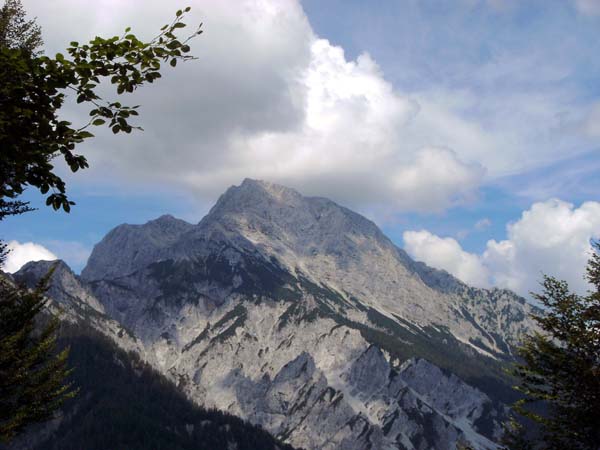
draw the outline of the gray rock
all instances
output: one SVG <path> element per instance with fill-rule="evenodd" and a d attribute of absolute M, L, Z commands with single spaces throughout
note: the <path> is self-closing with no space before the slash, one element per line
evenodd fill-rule
<path fill-rule="evenodd" d="M 68 295 L 111 319 L 96 322 L 110 329 L 117 322 L 134 336 L 127 343 L 114 332 L 107 331 L 120 345 L 134 347 L 160 371 L 170 377 L 194 401 L 236 414 L 263 427 L 296 446 L 311 449 L 453 449 L 459 439 L 471 443 L 476 449 L 493 449 L 505 411 L 495 392 L 485 392 L 464 382 L 460 374 L 497 374 L 503 364 L 511 360 L 511 347 L 535 327 L 528 315 L 535 309 L 510 291 L 473 289 L 449 275 L 413 261 L 392 243 L 371 221 L 324 198 L 306 197 L 287 187 L 248 179 L 239 186 L 230 188 L 197 226 L 166 216 L 143 225 L 123 225 L 110 232 L 94 249 L 80 281 L 60 283 L 62 291 L 52 292 L 59 302 Z"/>

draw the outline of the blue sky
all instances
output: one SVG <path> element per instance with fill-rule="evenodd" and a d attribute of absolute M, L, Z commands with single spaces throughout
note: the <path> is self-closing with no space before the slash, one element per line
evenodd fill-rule
<path fill-rule="evenodd" d="M 76 207 L 70 215 L 49 210 L 35 191 L 24 197 L 40 210 L 1 222 L 0 231 L 5 240 L 41 245 L 79 271 L 94 243 L 113 227 L 123 222 L 142 223 L 166 212 L 197 223 L 223 190 L 247 177 L 262 178 L 294 187 L 307 194 L 326 196 L 370 216 L 396 242 L 416 258 L 449 271 L 468 282 L 485 287 L 508 287 L 526 295 L 543 272 L 555 273 L 583 290 L 582 274 L 591 238 L 600 236 L 599 190 L 600 142 L 600 0 L 431 0 L 341 1 L 247 0 L 235 2 L 190 1 L 193 10 L 188 22 L 203 21 L 205 32 L 192 47 L 200 59 L 166 72 L 160 84 L 136 92 L 130 103 L 142 103 L 141 121 L 146 131 L 140 136 L 114 136 L 99 131 L 94 142 L 80 149 L 89 157 L 92 168 L 82 174 L 65 174 Z M 118 32 L 127 25 L 150 37 L 178 6 L 156 1 L 145 2 L 142 18 L 133 1 L 123 7 L 115 0 L 90 3 L 59 0 L 68 16 L 55 16 L 53 6 L 39 0 L 24 0 L 25 6 L 43 27 L 48 53 L 56 52 L 71 40 Z M 63 114 L 75 122 L 86 113 L 69 104 Z M 24 252 L 22 258 L 36 257 Z"/>

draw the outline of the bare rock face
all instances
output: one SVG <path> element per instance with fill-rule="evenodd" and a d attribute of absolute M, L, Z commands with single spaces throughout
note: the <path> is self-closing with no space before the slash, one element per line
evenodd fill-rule
<path fill-rule="evenodd" d="M 49 310 L 63 321 L 74 323 L 83 323 L 107 336 L 116 342 L 123 350 L 134 351 L 152 362 L 153 356 L 146 354 L 142 342 L 120 323 L 107 315 L 104 306 L 96 297 L 92 291 L 91 287 L 84 282 L 61 260 L 45 261 L 29 262 L 13 275 L 14 281 L 33 289 L 42 278 L 50 276 L 46 294 L 49 298 Z"/>
<path fill-rule="evenodd" d="M 112 230 L 100 243 L 95 246 L 87 264 L 82 273 L 82 278 L 89 282 L 106 278 L 117 278 L 131 273 L 168 255 L 169 246 L 173 244 L 182 234 L 192 228 L 191 224 L 168 215 L 164 215 L 155 220 L 149 222 L 142 226 L 125 224 L 119 226 Z"/>
<path fill-rule="evenodd" d="M 47 261 L 29 262 L 22 267 L 14 277 L 32 289 L 40 279 L 52 274 L 51 282 L 47 293 L 53 300 L 64 307 L 82 306 L 101 314 L 105 312 L 103 306 L 95 297 L 90 288 L 81 283 L 79 279 L 66 264 L 61 260 Z"/>
<path fill-rule="evenodd" d="M 123 225 L 114 229 L 95 247 L 81 278 L 70 284 L 61 280 L 62 291 L 51 294 L 74 297 L 128 330 L 139 345 L 138 351 L 160 371 L 168 376 L 194 401 L 233 413 L 261 426 L 294 446 L 309 449 L 454 449 L 460 439 L 479 449 L 495 449 L 505 411 L 502 401 L 510 401 L 510 391 L 500 369 L 511 359 L 511 347 L 534 326 L 528 316 L 534 309 L 510 291 L 474 289 L 445 273 L 412 260 L 367 219 L 324 198 L 308 198 L 289 188 L 247 179 L 239 186 L 230 188 L 197 226 L 166 216 L 142 225 Z"/>

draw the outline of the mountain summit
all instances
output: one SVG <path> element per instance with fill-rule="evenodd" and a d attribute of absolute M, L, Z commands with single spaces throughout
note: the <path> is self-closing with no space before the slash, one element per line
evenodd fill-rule
<path fill-rule="evenodd" d="M 286 286 L 289 277 L 303 279 L 332 291 L 351 308 L 370 307 L 391 320 L 401 319 L 421 326 L 442 326 L 461 342 L 487 354 L 502 353 L 519 339 L 523 331 L 532 325 L 525 319 L 530 307 L 524 300 L 506 291 L 470 288 L 444 272 L 429 268 L 410 259 L 406 253 L 397 247 L 368 219 L 325 198 L 303 196 L 295 190 L 268 182 L 246 179 L 241 185 L 229 188 L 200 223 L 192 225 L 167 215 L 142 225 L 122 225 L 114 229 L 96 246 L 81 277 L 89 281 L 112 280 L 130 275 L 137 271 L 175 263 L 182 270 L 192 270 L 191 266 L 214 273 L 215 260 L 225 272 L 207 282 L 224 293 L 238 288 L 244 283 Z M 272 272 L 270 279 L 260 278 L 249 267 L 259 262 Z"/>
<path fill-rule="evenodd" d="M 143 225 L 135 225 L 123 224 L 113 229 L 100 243 L 96 245 L 81 276 L 87 280 L 92 280 L 115 277 L 126 275 L 152 262 L 161 257 L 163 251 L 175 242 L 181 234 L 194 227 L 186 222 L 169 215 L 164 215 Z"/>
<path fill-rule="evenodd" d="M 414 261 L 393 243 L 371 221 L 325 198 L 305 197 L 289 187 L 248 179 L 228 189 L 206 216 L 195 226 L 167 215 L 143 225 L 120 225 L 96 245 L 80 280 L 87 292 L 92 292 L 102 312 L 128 330 L 143 358 L 178 384 L 179 388 L 195 402 L 227 411 L 259 425 L 290 444 L 309 449 L 451 449 L 461 439 L 480 449 L 495 448 L 505 411 L 502 402 L 513 398 L 501 368 L 512 359 L 511 347 L 534 326 L 528 318 L 532 307 L 509 291 L 474 289 L 443 272 Z"/>

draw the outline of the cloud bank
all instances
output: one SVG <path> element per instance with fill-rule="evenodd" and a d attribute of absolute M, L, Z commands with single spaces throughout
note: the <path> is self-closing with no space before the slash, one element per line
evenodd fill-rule
<path fill-rule="evenodd" d="M 299 2 L 292 0 L 213 0 L 196 4 L 187 23 L 205 22 L 205 33 L 193 42 L 193 52 L 199 59 L 166 72 L 159 83 L 130 96 L 130 103 L 142 104 L 141 124 L 147 131 L 129 136 L 113 136 L 102 132 L 87 148 L 96 180 L 109 173 L 159 186 L 178 186 L 204 199 L 211 199 L 246 176 L 290 184 L 306 193 L 327 196 L 356 208 L 383 206 L 394 211 L 439 211 L 472 201 L 486 178 L 528 169 L 547 160 L 564 157 L 566 149 L 580 148 L 580 135 L 592 141 L 596 134 L 583 131 L 578 109 L 563 110 L 573 96 L 558 84 L 570 74 L 562 67 L 549 66 L 545 55 L 528 50 L 525 55 L 501 48 L 490 48 L 491 57 L 477 65 L 458 61 L 447 65 L 444 82 L 415 88 L 393 86 L 375 60 L 367 52 L 349 59 L 342 48 L 316 35 Z M 82 40 L 95 34 L 119 34 L 127 25 L 140 35 L 151 36 L 182 2 L 104 0 L 92 3 L 71 0 L 33 1 L 27 6 L 43 26 L 49 52 L 57 51 L 75 37 Z M 419 68 L 407 60 L 401 71 L 411 73 Z M 74 108 L 67 112 L 76 124 L 82 112 Z M 444 84 L 460 76 L 464 80 L 454 86 Z M 55 14 L 56 8 L 66 13 L 58 21 Z M 523 78 L 533 72 L 536 79 Z M 139 11 L 145 11 L 141 22 Z"/>
<path fill-rule="evenodd" d="M 3 271 L 10 273 L 16 272 L 24 265 L 28 262 L 33 261 L 47 260 L 49 261 L 58 259 L 56 255 L 41 245 L 31 242 L 21 243 L 13 240 L 7 243 L 10 252 L 2 268 Z"/>
<path fill-rule="evenodd" d="M 419 231 L 408 231 L 404 232 L 403 237 L 406 251 L 415 259 L 424 262 L 430 266 L 445 270 L 452 274 L 467 284 L 479 287 L 489 287 L 489 274 L 478 256 L 464 251 L 456 240 L 450 237 L 442 238 L 431 233 L 425 230 Z"/>
<path fill-rule="evenodd" d="M 507 225 L 507 239 L 499 241 L 493 240 L 488 241 L 485 251 L 479 255 L 464 251 L 458 242 L 451 238 L 441 238 L 425 230 L 405 232 L 403 236 L 407 252 L 417 259 L 437 268 L 444 269 L 466 283 L 481 287 L 493 286 L 510 289 L 526 297 L 531 292 L 538 292 L 543 273 L 567 281 L 576 292 L 585 293 L 589 286 L 583 277 L 587 261 L 591 253 L 590 239 L 600 239 L 600 202 L 586 202 L 577 208 L 572 204 L 556 199 L 533 204 L 529 210 L 524 211 L 519 220 Z"/>

